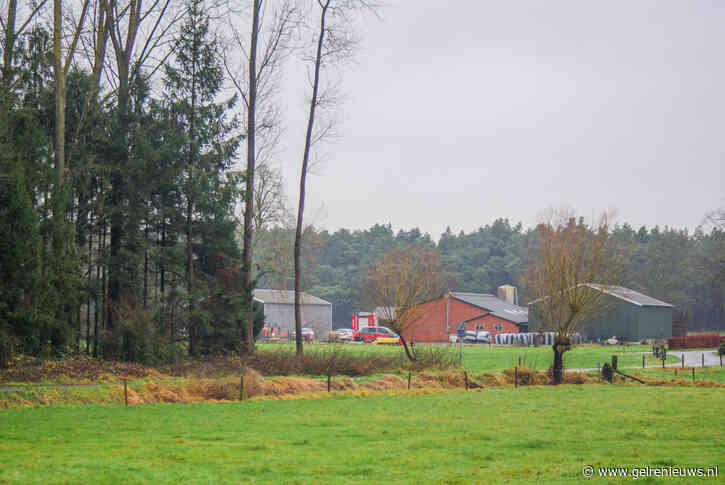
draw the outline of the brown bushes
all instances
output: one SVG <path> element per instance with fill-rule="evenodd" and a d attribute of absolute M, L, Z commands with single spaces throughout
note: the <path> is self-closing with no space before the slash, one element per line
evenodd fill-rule
<path fill-rule="evenodd" d="M 301 359 L 287 349 L 257 352 L 245 358 L 244 364 L 266 376 L 312 375 L 310 376 L 342 375 L 353 377 L 366 376 L 384 372 L 393 372 L 403 368 L 418 371 L 425 369 L 447 369 L 455 366 L 455 353 L 444 347 L 421 347 L 416 350 L 416 362 L 409 362 L 403 353 L 364 352 L 341 345 L 330 345 L 306 350 Z M 241 363 L 239 356 L 229 356 L 210 361 L 165 366 L 159 369 L 164 373 L 175 376 L 218 377 L 238 373 Z"/>
<path fill-rule="evenodd" d="M 0 382 L 27 382 L 50 381 L 81 383 L 116 380 L 121 377 L 128 378 L 162 377 L 161 373 L 154 369 L 140 364 L 105 361 L 98 359 L 80 357 L 61 361 L 49 360 L 37 365 L 20 366 L 0 371 Z"/>
<path fill-rule="evenodd" d="M 403 352 L 362 351 L 341 345 L 327 345 L 307 350 L 301 359 L 288 349 L 281 348 L 273 351 L 259 351 L 245 358 L 244 365 L 266 376 L 314 375 L 343 375 L 351 377 L 367 376 L 385 372 L 393 372 L 404 368 L 419 371 L 425 369 L 447 369 L 455 366 L 455 353 L 444 347 L 416 347 L 416 362 L 409 363 Z M 139 364 L 125 363 L 86 358 L 79 358 L 60 361 L 48 361 L 35 365 L 24 365 L 0 371 L 0 382 L 27 382 L 52 381 L 78 384 L 103 381 L 113 381 L 119 378 L 150 378 L 161 379 L 169 376 L 205 378 L 221 378 L 227 376 L 238 376 L 243 363 L 236 354 L 211 360 L 172 364 L 153 368 Z"/>

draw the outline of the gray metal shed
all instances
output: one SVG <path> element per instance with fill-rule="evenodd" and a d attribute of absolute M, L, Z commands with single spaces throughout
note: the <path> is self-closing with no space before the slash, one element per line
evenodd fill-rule
<path fill-rule="evenodd" d="M 582 336 L 587 340 L 606 339 L 616 336 L 620 341 L 639 341 L 645 339 L 665 339 L 672 336 L 672 319 L 673 305 L 656 299 L 625 287 L 609 285 L 605 287 L 595 284 L 587 284 L 590 288 L 600 289 L 606 294 L 608 310 L 603 316 L 583 322 L 580 326 Z M 537 319 L 536 312 L 532 311 L 530 317 L 531 329 L 546 330 Z M 530 303 L 530 308 L 536 303 Z"/>
<path fill-rule="evenodd" d="M 270 328 L 275 328 L 280 335 L 285 329 L 290 333 L 295 330 L 294 302 L 294 291 L 267 289 L 256 289 L 253 293 L 254 299 L 264 305 L 265 327 Z M 302 316 L 302 327 L 313 328 L 316 337 L 326 337 L 332 328 L 332 304 L 325 300 L 302 292 L 301 296 L 302 306 L 301 310 Z"/>

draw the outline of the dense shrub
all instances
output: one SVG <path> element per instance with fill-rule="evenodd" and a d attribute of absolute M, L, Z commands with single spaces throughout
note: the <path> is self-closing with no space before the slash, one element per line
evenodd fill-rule
<path fill-rule="evenodd" d="M 366 352 L 343 345 L 324 345 L 311 348 L 307 347 L 301 359 L 296 356 L 294 352 L 284 348 L 268 351 L 258 351 L 244 358 L 244 365 L 266 376 L 315 375 L 344 375 L 353 377 L 393 371 L 403 368 L 414 370 L 431 369 L 445 369 L 456 366 L 456 353 L 445 347 L 417 347 L 416 352 L 416 362 L 409 362 L 402 351 L 398 352 L 383 353 L 375 351 Z M 218 377 L 238 373 L 242 363 L 236 354 L 207 361 L 200 361 L 164 366 L 160 370 L 165 373 L 177 376 Z"/>

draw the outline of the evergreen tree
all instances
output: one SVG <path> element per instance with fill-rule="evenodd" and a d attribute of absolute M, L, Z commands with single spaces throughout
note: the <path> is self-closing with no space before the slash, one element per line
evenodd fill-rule
<path fill-rule="evenodd" d="M 235 238 L 235 227 L 231 212 L 239 195 L 235 179 L 227 176 L 226 171 L 230 169 L 240 140 L 231 134 L 237 123 L 229 114 L 234 100 L 223 103 L 215 102 L 224 82 L 217 41 L 209 30 L 209 20 L 203 0 L 190 0 L 187 4 L 187 16 L 174 45 L 175 61 L 165 69 L 166 100 L 170 115 L 172 129 L 181 135 L 177 156 L 184 163 L 182 177 L 182 207 L 176 208 L 184 211 L 183 230 L 185 245 L 186 302 L 188 313 L 189 354 L 195 356 L 201 353 L 203 340 L 210 332 L 211 315 L 204 305 L 198 305 L 210 296 L 215 273 L 226 266 L 233 267 L 239 259 L 239 250 Z M 247 305 L 251 303 L 251 291 L 241 291 Z"/>

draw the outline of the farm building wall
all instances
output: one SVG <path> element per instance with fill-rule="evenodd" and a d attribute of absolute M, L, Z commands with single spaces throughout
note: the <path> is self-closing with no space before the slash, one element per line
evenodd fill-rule
<path fill-rule="evenodd" d="M 672 337 L 672 327 L 673 307 L 660 307 L 648 306 L 641 308 L 639 323 L 639 340 L 647 338 L 667 339 Z"/>
<path fill-rule="evenodd" d="M 490 331 L 492 336 L 501 333 L 518 333 L 519 329 L 517 325 L 491 314 L 488 314 L 465 323 L 466 331 Z M 451 334 L 456 334 L 454 330 Z"/>
<path fill-rule="evenodd" d="M 332 305 L 317 305 L 303 304 L 301 309 L 302 317 L 302 328 L 312 328 L 316 337 L 327 337 L 328 332 L 332 330 Z M 265 327 L 279 329 L 280 333 L 285 330 L 292 332 L 295 327 L 294 305 L 290 304 L 270 303 L 264 303 Z"/>
<path fill-rule="evenodd" d="M 639 340 L 639 306 L 618 299 L 611 301 L 613 297 L 607 297 L 610 301 L 607 303 L 614 305 L 607 310 L 605 314 L 597 318 L 588 320 L 581 323 L 580 330 L 585 339 L 590 340 L 603 339 L 605 340 L 615 336 L 620 340 L 627 341 L 632 341 Z"/>
<path fill-rule="evenodd" d="M 671 337 L 672 327 L 672 307 L 656 306 L 641 306 L 607 295 L 608 303 L 612 305 L 605 314 L 597 318 L 581 322 L 580 331 L 585 340 L 607 339 L 616 336 L 619 341 L 638 341 L 644 339 L 658 339 Z M 541 322 L 540 317 L 535 311 L 530 311 L 530 323 L 532 331 L 546 331 L 551 330 Z"/>
<path fill-rule="evenodd" d="M 453 298 L 440 298 L 422 304 L 420 308 L 424 315 L 410 327 L 403 332 L 403 336 L 407 341 L 420 342 L 447 342 L 450 335 L 455 335 L 457 331 L 456 323 L 481 315 L 485 310 Z M 515 333 L 519 330 L 515 324 L 490 314 L 466 326 L 475 331 L 476 324 L 483 324 L 486 330 L 491 331 L 492 335 L 501 332 Z M 500 324 L 503 328 L 498 331 L 493 329 L 496 324 Z M 446 308 L 448 304 L 448 318 L 446 323 Z"/>

